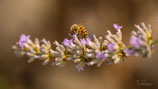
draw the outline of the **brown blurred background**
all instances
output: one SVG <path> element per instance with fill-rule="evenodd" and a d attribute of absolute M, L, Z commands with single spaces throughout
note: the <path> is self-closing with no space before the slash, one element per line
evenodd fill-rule
<path fill-rule="evenodd" d="M 89 35 L 95 34 L 98 36 L 103 36 L 107 29 L 113 31 L 111 32 L 116 32 L 113 27 L 113 23 L 118 23 L 119 25 L 123 25 L 123 38 L 124 42 L 128 44 L 128 41 L 130 36 L 130 32 L 135 29 L 133 25 L 141 22 L 145 22 L 147 24 L 151 24 L 153 29 L 153 34 L 154 38 L 158 38 L 158 0 L 0 0 L 0 65 L 0 89 L 158 89 L 158 52 L 158 45 L 156 45 L 154 49 L 155 51 L 151 58 L 143 59 L 140 57 L 131 57 L 126 60 L 123 64 L 113 64 L 109 66 L 103 65 L 99 68 L 95 66 L 85 68 L 85 71 L 79 73 L 75 68 L 73 63 L 69 63 L 63 68 L 53 67 L 49 65 L 45 66 L 41 66 L 41 61 L 37 61 L 28 65 L 27 61 L 27 57 L 17 58 L 14 53 L 11 47 L 18 41 L 19 37 L 22 33 L 29 35 L 30 34 L 33 40 L 36 37 L 41 39 L 44 37 L 52 42 L 55 40 L 62 42 L 64 38 L 68 36 L 69 29 L 72 24 L 77 23 L 77 24 L 84 21 L 89 21 L 84 25 L 88 31 Z M 136 85 L 138 80 L 145 81 L 145 85 L 139 86 Z M 153 85 L 146 85 L 149 83 Z"/>

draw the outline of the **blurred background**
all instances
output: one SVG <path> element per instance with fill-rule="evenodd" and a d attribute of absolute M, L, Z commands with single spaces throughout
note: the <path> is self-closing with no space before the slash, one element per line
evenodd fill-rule
<path fill-rule="evenodd" d="M 143 59 L 140 57 L 130 57 L 122 64 L 112 64 L 109 66 L 103 65 L 99 68 L 95 66 L 85 68 L 85 71 L 79 73 L 75 68 L 73 63 L 68 63 L 64 68 L 52 67 L 51 65 L 43 66 L 41 65 L 41 61 L 37 61 L 30 64 L 27 63 L 27 57 L 22 57 L 20 58 L 16 57 L 13 51 L 12 46 L 18 41 L 21 34 L 31 35 L 31 39 L 38 38 L 40 39 L 45 38 L 53 43 L 56 40 L 62 42 L 65 37 L 68 37 L 68 33 L 71 25 L 76 23 L 78 24 L 85 21 L 89 21 L 84 25 L 90 35 L 94 34 L 98 37 L 99 36 L 104 36 L 106 31 L 109 30 L 115 33 L 115 29 L 113 28 L 113 24 L 116 23 L 123 26 L 123 41 L 128 45 L 131 30 L 135 30 L 134 25 L 143 22 L 147 24 L 151 24 L 153 29 L 153 36 L 155 39 L 158 38 L 158 0 L 0 0 L 0 65 L 0 89 L 158 89 L 158 45 L 156 45 L 154 49 L 155 51 L 151 58 Z M 150 83 L 151 85 L 136 86 L 138 81 L 142 81 L 146 83 Z"/>

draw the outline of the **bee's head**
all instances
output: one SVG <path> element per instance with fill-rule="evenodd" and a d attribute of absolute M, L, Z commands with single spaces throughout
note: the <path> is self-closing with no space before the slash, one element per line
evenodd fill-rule
<path fill-rule="evenodd" d="M 75 25 L 72 25 L 70 30 L 76 32 L 77 34 L 79 27 L 77 24 L 73 24 Z"/>

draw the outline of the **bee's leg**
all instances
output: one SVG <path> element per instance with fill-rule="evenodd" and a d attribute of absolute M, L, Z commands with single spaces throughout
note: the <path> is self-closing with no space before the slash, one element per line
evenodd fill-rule
<path fill-rule="evenodd" d="M 80 36 L 81 35 L 77 34 L 78 39 L 80 39 L 79 35 Z"/>
<path fill-rule="evenodd" d="M 86 39 L 88 35 L 86 34 L 88 33 L 84 33 L 82 36 L 83 39 Z"/>
<path fill-rule="evenodd" d="M 73 36 L 74 32 L 72 30 L 71 32 L 70 30 L 69 35 Z"/>

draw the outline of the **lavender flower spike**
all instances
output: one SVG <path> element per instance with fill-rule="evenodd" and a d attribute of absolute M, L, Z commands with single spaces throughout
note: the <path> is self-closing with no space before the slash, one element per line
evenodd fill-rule
<path fill-rule="evenodd" d="M 137 28 L 137 32 L 133 31 L 132 34 L 130 41 L 131 46 L 132 46 L 131 50 L 137 50 L 137 54 L 140 55 L 142 55 L 144 57 L 151 57 L 152 52 L 153 42 L 154 42 L 152 38 L 152 34 L 151 25 L 148 25 L 148 27 L 143 23 L 141 23 L 141 26 L 137 25 L 134 26 Z"/>
<path fill-rule="evenodd" d="M 107 44 L 108 52 L 107 52 L 109 56 L 110 54 L 110 58 L 112 62 L 113 60 L 115 64 L 116 63 L 122 62 L 123 59 L 124 61 L 125 57 L 124 52 L 120 50 L 125 48 L 125 46 L 122 41 L 122 34 L 121 30 L 122 26 L 117 26 L 119 25 L 115 24 L 113 25 L 116 30 L 117 30 L 116 34 L 113 34 L 109 31 L 107 31 L 107 34 L 109 34 L 105 36 L 108 41 L 108 46 Z"/>
<path fill-rule="evenodd" d="M 115 63 L 121 63 L 129 56 L 137 56 L 150 57 L 152 53 L 152 48 L 154 44 L 158 43 L 158 40 L 153 40 L 151 26 L 147 26 L 143 23 L 142 22 L 141 26 L 137 25 L 134 26 L 139 30 L 135 31 L 132 31 L 132 35 L 130 41 L 130 46 L 125 46 L 125 45 L 122 41 L 122 31 L 121 33 L 122 26 L 115 24 L 112 26 L 118 31 L 114 34 L 113 34 L 108 30 L 106 36 L 105 34 L 105 38 L 101 37 L 96 37 L 95 34 L 91 37 L 86 37 L 88 38 L 84 39 L 76 35 L 80 35 L 79 33 L 69 37 L 73 37 L 70 40 L 66 38 L 64 40 L 61 44 L 57 41 L 54 42 L 55 46 L 56 46 L 54 50 L 50 47 L 52 47 L 51 42 L 46 40 L 47 39 L 43 39 L 40 41 L 36 38 L 33 42 L 30 38 L 30 37 L 23 34 L 20 37 L 19 43 L 18 41 L 17 44 L 13 46 L 13 50 L 14 49 L 16 54 L 21 55 L 27 55 L 29 58 L 28 63 L 32 62 L 36 60 L 41 60 L 43 61 L 42 65 L 46 65 L 50 62 L 52 63 L 51 66 L 55 65 L 61 67 L 62 67 L 68 62 L 74 62 L 76 65 L 76 67 L 79 72 L 84 70 L 84 67 L 89 66 L 96 65 L 99 67 L 104 63 L 102 62 Z"/>

